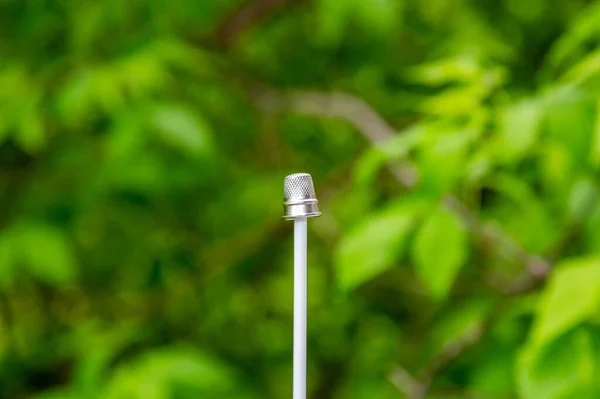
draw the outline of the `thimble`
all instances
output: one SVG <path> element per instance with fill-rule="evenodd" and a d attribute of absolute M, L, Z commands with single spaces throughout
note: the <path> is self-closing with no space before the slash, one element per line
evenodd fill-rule
<path fill-rule="evenodd" d="M 284 201 L 283 205 L 284 211 L 283 220 L 289 220 L 316 217 L 322 215 L 318 207 L 318 203 L 311 175 L 307 173 L 295 173 L 285 177 L 284 182 Z"/>

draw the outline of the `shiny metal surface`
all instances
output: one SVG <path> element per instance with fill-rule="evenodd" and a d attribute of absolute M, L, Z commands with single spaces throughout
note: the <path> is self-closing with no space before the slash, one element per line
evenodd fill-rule
<path fill-rule="evenodd" d="M 284 180 L 284 201 L 283 205 L 284 211 L 283 220 L 292 220 L 302 218 L 308 218 L 320 216 L 321 214 L 318 207 L 318 203 L 311 175 L 307 173 L 297 173 L 286 176 Z"/>

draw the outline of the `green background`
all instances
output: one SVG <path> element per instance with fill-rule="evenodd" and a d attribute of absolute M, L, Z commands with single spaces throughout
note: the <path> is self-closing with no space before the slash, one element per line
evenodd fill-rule
<path fill-rule="evenodd" d="M 339 399 L 403 398 L 414 399 L 591 399 L 600 397 L 600 52 L 600 1 L 564 0 L 145 0 L 0 0 L 0 398 L 81 399 L 291 398 L 292 304 L 292 225 L 281 221 L 283 176 L 297 171 L 313 174 L 323 216 L 309 222 L 309 266 L 308 389 L 310 398 Z"/>

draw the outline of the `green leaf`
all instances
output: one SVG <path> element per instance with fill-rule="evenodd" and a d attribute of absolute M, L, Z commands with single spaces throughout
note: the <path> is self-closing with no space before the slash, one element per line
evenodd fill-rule
<path fill-rule="evenodd" d="M 412 253 L 415 264 L 417 274 L 434 299 L 442 299 L 446 297 L 460 269 L 466 260 L 468 240 L 465 229 L 460 219 L 452 212 L 442 209 L 438 209 L 428 217 L 417 233 L 412 249 Z"/>
<path fill-rule="evenodd" d="M 76 263 L 70 241 L 62 230 L 52 226 L 38 223 L 25 223 L 15 227 L 14 234 L 14 257 L 25 266 L 30 273 L 40 280 L 53 285 L 62 285 L 70 282 L 74 280 L 76 272 Z"/>
<path fill-rule="evenodd" d="M 342 41 L 347 29 L 350 25 L 361 30 L 362 35 L 371 38 L 381 38 L 387 36 L 400 18 L 399 2 L 395 0 L 374 0 L 367 2 L 356 0 L 318 0 L 316 9 L 317 27 L 314 37 L 318 45 L 329 47 L 338 46 Z"/>
<path fill-rule="evenodd" d="M 402 255 L 406 241 L 421 207 L 421 203 L 409 201 L 395 204 L 374 215 L 370 216 L 342 238 L 335 255 L 335 260 L 339 282 L 343 290 L 351 290 L 371 279 L 393 266 Z"/>
<path fill-rule="evenodd" d="M 475 85 L 471 86 L 452 88 L 448 89 L 426 99 L 419 106 L 420 110 L 428 114 L 445 117 L 454 117 L 468 115 L 476 111 L 480 106 L 484 94 L 481 88 Z"/>
<path fill-rule="evenodd" d="M 87 319 L 73 327 L 68 333 L 69 350 L 74 354 L 74 359 L 69 386 L 77 398 L 98 398 L 98 390 L 105 385 L 108 376 L 114 369 L 120 355 L 139 342 L 146 332 L 138 326 L 125 323 L 115 324 L 108 327 L 96 319 Z"/>
<path fill-rule="evenodd" d="M 489 207 L 490 214 L 496 218 L 506 233 L 513 237 L 526 248 L 536 253 L 543 253 L 557 240 L 561 233 L 558 223 L 549 210 L 544 199 L 537 196 L 533 188 L 525 181 L 508 174 L 496 173 L 494 179 L 490 179 L 489 187 L 504 197 L 505 201 L 497 201 L 494 205 Z M 516 212 L 520 213 L 521 217 L 510 217 Z"/>
<path fill-rule="evenodd" d="M 525 155 L 535 144 L 539 136 L 541 119 L 542 115 L 541 108 L 534 100 L 526 100 L 507 107 L 502 114 L 500 136 L 502 149 L 500 153 L 509 161 L 513 161 Z"/>
<path fill-rule="evenodd" d="M 43 116 L 39 109 L 40 104 L 40 99 L 35 97 L 30 99 L 24 105 L 20 119 L 19 128 L 16 137 L 18 143 L 24 150 L 30 153 L 36 153 L 44 146 L 46 139 Z"/>
<path fill-rule="evenodd" d="M 597 77 L 600 72 L 600 51 L 594 51 L 587 55 L 578 63 L 574 66 L 565 74 L 564 79 L 570 81 L 580 84 L 587 80 Z"/>
<path fill-rule="evenodd" d="M 498 151 L 498 146 L 491 140 L 486 143 L 483 143 L 467 161 L 465 168 L 465 178 L 468 183 L 479 183 L 489 175 L 493 170 Z"/>
<path fill-rule="evenodd" d="M 549 283 L 545 290 L 541 300 L 531 338 L 533 344 L 541 346 L 553 340 L 560 335 L 584 321 L 597 312 L 600 301 L 600 258 L 593 256 L 564 261 L 556 266 L 557 270 L 553 272 Z"/>
<path fill-rule="evenodd" d="M 570 153 L 573 161 L 581 168 L 589 165 L 589 158 L 596 117 L 596 104 L 581 90 L 569 87 L 560 87 L 544 95 L 545 109 L 544 108 L 545 129 L 550 139 L 557 142 Z"/>
<path fill-rule="evenodd" d="M 133 110 L 120 113 L 114 115 L 114 120 L 112 125 L 106 138 L 106 156 L 110 162 L 115 162 L 129 159 L 133 156 L 138 155 L 140 150 L 147 140 L 147 136 L 143 133 L 144 124 L 140 112 Z"/>
<path fill-rule="evenodd" d="M 120 78 L 121 70 L 117 67 L 110 65 L 103 65 L 94 69 L 92 74 L 93 80 L 93 99 L 95 104 L 107 113 L 115 112 L 125 104 L 126 100 L 124 88 L 123 84 Z"/>
<path fill-rule="evenodd" d="M 174 393 L 178 388 L 190 393 L 190 397 L 215 397 L 240 398 L 240 385 L 234 372 L 219 360 L 190 348 L 170 348 L 146 353 L 131 363 L 119 367 L 107 385 L 105 394 L 101 397 L 109 399 L 119 399 L 125 397 L 131 399 L 168 399 L 174 397 Z"/>
<path fill-rule="evenodd" d="M 166 63 L 162 58 L 160 53 L 161 47 L 160 43 L 156 42 L 143 47 L 134 53 L 116 62 L 112 69 L 114 74 L 118 76 L 119 80 L 123 86 L 135 98 L 143 99 L 153 92 L 156 92 L 167 86 L 171 78 Z"/>
<path fill-rule="evenodd" d="M 518 360 L 516 370 L 516 377 L 520 399 L 592 399 L 597 397 L 597 390 L 595 376 L 598 365 L 589 331 L 578 329 L 560 338 L 548 346 L 542 349 L 531 346 L 527 346 L 521 353 Z"/>
<path fill-rule="evenodd" d="M 566 63 L 566 61 L 581 53 L 581 48 L 585 47 L 586 44 L 600 33 L 600 27 L 598 23 L 600 16 L 600 3 L 596 2 L 591 2 L 577 13 L 576 17 L 571 20 L 569 29 L 555 42 L 548 55 L 548 63 L 550 67 L 557 68 Z"/>
<path fill-rule="evenodd" d="M 480 76 L 481 69 L 473 57 L 453 57 L 455 58 L 444 59 L 408 68 L 402 70 L 401 76 L 411 82 L 437 86 L 456 82 L 465 83 L 472 82 Z"/>
<path fill-rule="evenodd" d="M 87 69 L 79 72 L 73 76 L 65 83 L 62 86 L 57 94 L 55 101 L 57 110 L 60 117 L 67 125 L 74 125 L 85 122 L 92 115 L 95 108 L 94 99 L 95 90 L 94 83 L 94 71 Z"/>
<path fill-rule="evenodd" d="M 419 148 L 420 150 L 417 159 L 421 176 L 421 184 L 424 190 L 432 194 L 437 195 L 447 191 L 452 188 L 463 174 L 466 163 L 466 155 L 472 136 L 466 131 L 454 131 L 442 126 L 431 126 L 426 137 L 422 141 Z"/>
<path fill-rule="evenodd" d="M 584 222 L 589 216 L 591 206 L 597 202 L 597 200 L 600 196 L 599 190 L 595 182 L 591 178 L 584 178 L 574 179 L 570 192 L 566 208 L 568 217 L 568 220 L 578 223 Z"/>
<path fill-rule="evenodd" d="M 360 24 L 366 33 L 380 37 L 384 37 L 391 31 L 399 17 L 398 8 L 399 2 L 395 0 L 372 0 L 367 2 L 363 1 L 354 1 L 355 7 L 354 14 Z M 350 2 L 347 0 L 343 2 Z"/>
<path fill-rule="evenodd" d="M 209 123 L 198 114 L 183 106 L 175 104 L 165 104 L 157 106 L 153 111 L 151 122 L 159 135 L 165 142 L 172 146 L 192 155 L 207 155 L 212 149 L 212 129 Z"/>
<path fill-rule="evenodd" d="M 317 20 L 316 25 L 317 26 L 314 37 L 318 44 L 328 47 L 339 45 L 343 38 L 345 30 L 352 12 L 354 1 L 350 0 L 346 1 L 332 0 L 318 0 L 316 8 L 316 16 Z"/>
<path fill-rule="evenodd" d="M 559 194 L 564 195 L 572 183 L 572 177 L 575 173 L 575 160 L 566 147 L 557 142 L 548 142 L 542 149 L 542 156 L 540 160 L 540 170 L 541 174 L 540 178 L 546 191 Z"/>
<path fill-rule="evenodd" d="M 503 84 L 506 79 L 506 71 L 501 68 L 497 68 L 484 71 L 473 83 L 464 85 L 451 85 L 443 90 L 438 91 L 433 95 L 428 97 L 418 105 L 418 109 L 428 114 L 448 118 L 469 118 L 475 116 L 486 110 L 483 105 L 485 100 L 495 89 Z"/>
<path fill-rule="evenodd" d="M 477 366 L 472 369 L 473 373 L 471 377 L 472 381 L 470 386 L 483 398 L 503 398 L 512 397 L 515 390 L 515 385 L 513 376 L 515 359 L 513 351 L 504 347 L 495 347 L 485 353 L 485 359 L 478 362 Z"/>
<path fill-rule="evenodd" d="M 19 132 L 17 136 L 17 140 L 22 148 L 29 153 L 35 153 L 41 150 L 45 143 L 46 139 L 44 132 L 43 121 L 40 115 L 35 113 L 24 118 L 21 123 Z"/>

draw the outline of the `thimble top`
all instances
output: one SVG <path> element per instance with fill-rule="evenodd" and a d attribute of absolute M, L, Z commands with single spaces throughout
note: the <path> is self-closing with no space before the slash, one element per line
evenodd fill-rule
<path fill-rule="evenodd" d="M 307 173 L 297 173 L 286 176 L 284 180 L 284 202 L 290 202 L 299 200 L 316 199 L 316 195 L 311 175 Z"/>
<path fill-rule="evenodd" d="M 295 173 L 285 177 L 284 182 L 284 214 L 283 218 L 287 220 L 291 220 L 299 218 L 307 218 L 321 215 L 318 208 L 318 203 L 311 175 L 307 173 Z"/>

